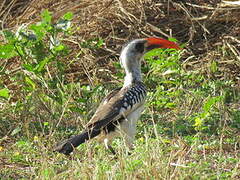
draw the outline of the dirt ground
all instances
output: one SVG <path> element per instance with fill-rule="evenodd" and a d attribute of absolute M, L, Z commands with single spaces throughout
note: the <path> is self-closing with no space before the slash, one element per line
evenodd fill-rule
<path fill-rule="evenodd" d="M 217 61 L 221 70 L 218 77 L 213 78 L 222 78 L 234 80 L 237 86 L 240 85 L 240 18 L 240 5 L 236 5 L 231 1 L 209 0 L 205 1 L 201 0 L 195 0 L 191 1 L 185 0 L 180 1 L 162 0 L 83 0 L 19 0 L 3 0 L 0 10 L 0 25 L 1 29 L 9 29 L 14 31 L 23 23 L 29 24 L 34 23 L 39 21 L 41 12 L 46 9 L 53 13 L 53 21 L 55 21 L 60 17 L 67 12 L 74 12 L 73 26 L 76 27 L 71 38 L 71 42 L 80 42 L 95 38 L 101 37 L 104 41 L 104 46 L 97 50 L 90 50 L 83 56 L 83 60 L 78 63 L 74 63 L 66 72 L 68 77 L 75 80 L 79 79 L 83 80 L 87 77 L 86 72 L 93 73 L 98 73 L 98 69 L 105 68 L 114 71 L 113 67 L 109 60 L 117 61 L 121 45 L 134 38 L 152 36 L 167 38 L 172 37 L 176 38 L 180 44 L 185 44 L 185 51 L 182 60 L 186 69 L 201 69 L 205 74 L 205 68 L 211 60 Z M 229 50 L 231 54 L 228 59 L 222 59 L 222 55 L 218 50 L 222 48 Z M 72 49 L 72 53 L 69 58 L 74 57 L 75 52 L 80 48 L 76 43 L 69 43 L 69 45 Z M 103 76 L 99 73 L 98 78 L 103 81 L 107 76 Z M 17 59 L 15 59 L 14 63 L 17 64 Z"/>

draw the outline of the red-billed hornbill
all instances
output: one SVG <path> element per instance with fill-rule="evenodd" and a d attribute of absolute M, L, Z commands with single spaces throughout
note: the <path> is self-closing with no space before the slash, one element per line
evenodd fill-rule
<path fill-rule="evenodd" d="M 136 123 L 140 116 L 143 110 L 146 97 L 147 93 L 146 88 L 142 82 L 141 69 L 141 60 L 144 54 L 149 51 L 156 48 L 166 48 L 181 49 L 176 43 L 163 39 L 152 37 L 149 38 L 141 39 L 137 39 L 133 40 L 126 45 L 122 50 L 120 56 L 120 61 L 122 66 L 125 70 L 126 74 L 124 80 L 124 84 L 122 88 L 115 89 L 106 96 L 101 103 L 85 129 L 81 134 L 74 136 L 68 139 L 56 147 L 55 151 L 68 155 L 74 150 L 74 148 L 87 141 L 97 136 L 101 137 L 100 139 L 104 141 L 105 146 L 113 152 L 113 150 L 109 144 L 110 144 L 113 138 L 117 136 L 122 135 L 128 148 L 132 149 L 135 136 L 136 132 Z"/>

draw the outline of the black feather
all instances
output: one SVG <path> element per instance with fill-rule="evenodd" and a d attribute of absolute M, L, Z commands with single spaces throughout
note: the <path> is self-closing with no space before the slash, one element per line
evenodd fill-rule
<path fill-rule="evenodd" d="M 90 131 L 86 131 L 82 133 L 79 135 L 74 136 L 66 140 L 62 143 L 58 145 L 57 146 L 54 150 L 55 151 L 62 153 L 66 155 L 69 155 L 74 149 L 76 147 L 88 140 L 93 138 L 100 134 L 100 129 L 94 129 L 94 128 Z"/>

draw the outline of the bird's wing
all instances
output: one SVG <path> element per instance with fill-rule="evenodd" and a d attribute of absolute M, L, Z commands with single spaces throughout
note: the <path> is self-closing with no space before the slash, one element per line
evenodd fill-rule
<path fill-rule="evenodd" d="M 134 91 L 134 87 L 125 87 L 127 88 L 116 89 L 109 93 L 104 99 L 98 108 L 88 124 L 87 127 L 90 128 L 94 127 L 96 129 L 100 129 L 112 122 L 114 122 L 123 117 L 127 117 L 129 113 L 133 111 L 138 107 L 144 103 L 142 102 L 146 99 L 144 98 L 139 98 L 139 92 Z M 142 94 L 146 95 L 146 91 L 144 90 L 143 89 Z"/>

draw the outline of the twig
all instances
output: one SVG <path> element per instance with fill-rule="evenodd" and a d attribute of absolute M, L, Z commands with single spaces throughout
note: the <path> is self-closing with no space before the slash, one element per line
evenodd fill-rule
<path fill-rule="evenodd" d="M 3 16 L 3 18 L 2 18 L 2 29 L 4 29 L 4 22 L 6 19 L 14 4 L 17 0 L 13 0 L 13 1 L 11 1 L 11 3 L 6 8 L 6 10 L 4 10 L 4 12 L 2 12 L 2 14 L 5 13 L 5 15 Z M 6 14 L 5 12 L 7 10 Z M 7 9 L 8 9 L 8 10 Z"/>
<path fill-rule="evenodd" d="M 120 10 L 128 17 L 131 22 L 135 22 L 131 19 L 131 17 L 135 19 L 136 22 L 140 22 L 140 20 L 135 17 L 137 16 L 135 16 L 129 12 L 128 12 L 124 9 L 123 5 L 120 0 L 116 0 L 118 1 Z"/>
<path fill-rule="evenodd" d="M 4 12 L 4 10 L 2 10 L 4 5 L 5 5 L 6 1 L 7 0 L 4 0 L 2 3 L 1 7 L 0 8 L 0 12 L 3 12 L 1 13 L 0 14 L 0 18 Z"/>
<path fill-rule="evenodd" d="M 186 5 L 193 7 L 205 9 L 214 10 L 216 9 L 216 7 L 204 6 L 190 3 L 186 3 Z M 239 9 L 240 7 L 236 7 L 232 8 L 217 8 L 220 10 L 226 10 L 227 11 L 228 10 Z M 219 5 L 222 6 L 222 4 Z"/>
<path fill-rule="evenodd" d="M 170 163 L 171 167 L 172 166 L 180 167 L 189 168 L 189 166 L 183 165 L 182 164 Z"/>
<path fill-rule="evenodd" d="M 232 36 L 224 36 L 224 38 L 229 39 L 230 39 L 237 42 L 237 44 L 238 42 L 240 46 L 240 40 L 239 40 L 236 38 Z"/>
<path fill-rule="evenodd" d="M 163 35 L 168 38 L 171 37 L 169 35 L 165 33 L 159 28 L 149 23 L 147 23 L 147 24 L 151 30 L 159 33 Z"/>
<path fill-rule="evenodd" d="M 240 55 L 239 51 L 235 48 L 236 47 L 232 45 L 227 42 L 226 43 L 226 44 L 235 56 L 236 58 L 239 62 L 240 64 Z"/>
<path fill-rule="evenodd" d="M 182 4 L 184 3 L 178 4 L 179 3 L 174 3 L 175 5 L 179 7 L 184 11 L 191 21 L 194 19 L 203 29 L 203 30 L 209 34 L 211 33 L 207 30 L 209 29 L 205 29 L 207 28 L 203 25 L 198 21 L 197 21 L 195 17 L 191 14 L 190 13 L 187 8 Z"/>

